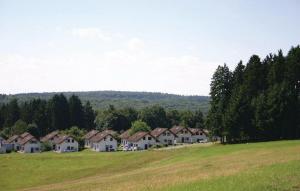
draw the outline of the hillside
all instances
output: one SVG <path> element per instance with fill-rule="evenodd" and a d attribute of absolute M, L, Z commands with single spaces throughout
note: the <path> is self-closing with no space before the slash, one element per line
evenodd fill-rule
<path fill-rule="evenodd" d="M 168 109 L 173 109 L 184 110 L 188 109 L 191 110 L 195 110 L 200 108 L 204 113 L 207 113 L 209 106 L 209 96 L 184 96 L 180 95 L 159 93 L 141 92 L 112 91 L 89 91 L 85 92 L 56 92 L 59 93 L 64 93 L 67 97 L 73 94 L 78 95 L 83 102 L 88 100 L 91 102 L 95 109 L 100 109 L 107 108 L 111 104 L 118 108 L 121 108 L 129 106 L 138 109 L 151 105 L 158 104 Z M 13 98 L 16 98 L 21 101 L 29 100 L 33 98 L 49 99 L 56 93 L 52 92 L 50 93 L 30 93 L 26 94 L 4 95 L 0 95 L 0 103 L 6 102 Z"/>
<path fill-rule="evenodd" d="M 250 191 L 288 190 L 295 191 L 300 189 L 300 140 L 295 141 L 282 141 L 259 143 L 228 145 L 202 145 L 196 144 L 177 149 L 129 152 L 98 153 L 90 151 L 86 151 L 75 153 L 58 154 L 53 152 L 33 154 L 21 154 L 15 153 L 0 155 L 0 172 L 5 172 L 0 174 L 0 190 L 31 190 L 45 191 L 64 190 L 81 191 L 85 190 L 96 191 L 115 191 L 144 190 L 195 191 L 207 190 L 212 191 Z"/>

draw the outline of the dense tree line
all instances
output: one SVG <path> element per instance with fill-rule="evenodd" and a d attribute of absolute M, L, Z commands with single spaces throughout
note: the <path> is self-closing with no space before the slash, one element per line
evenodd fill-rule
<path fill-rule="evenodd" d="M 8 137 L 14 134 L 19 134 L 23 132 L 28 131 L 37 137 L 41 137 L 54 130 L 64 130 L 68 129 L 72 126 L 77 126 L 81 129 L 88 130 L 95 128 L 95 120 L 96 114 L 89 102 L 82 104 L 81 100 L 77 96 L 73 95 L 68 99 L 62 94 L 57 94 L 50 99 L 46 101 L 41 99 L 33 99 L 29 101 L 18 103 L 18 99 L 12 99 L 9 103 L 0 105 L 0 130 L 2 135 Z"/>
<path fill-rule="evenodd" d="M 234 71 L 230 71 L 226 64 L 217 68 L 212 78 L 210 96 L 211 94 L 211 107 L 207 119 L 207 124 L 213 134 L 222 137 L 222 141 L 232 142 L 285 139 L 293 139 L 300 138 L 300 46 L 292 47 L 285 57 L 281 50 L 276 54 L 271 54 L 262 60 L 255 54 L 251 57 L 246 65 L 241 62 L 237 65 Z"/>
<path fill-rule="evenodd" d="M 117 131 L 123 131 L 129 129 L 135 122 L 143 122 L 152 129 L 159 127 L 164 127 L 169 128 L 175 125 L 183 125 L 188 127 L 199 128 L 204 128 L 204 124 L 203 115 L 200 110 L 194 111 L 190 111 L 166 110 L 162 107 L 158 105 L 154 105 L 152 106 L 146 107 L 140 110 L 137 110 L 133 108 L 129 107 L 122 109 L 117 109 L 111 105 L 108 109 L 99 111 L 96 120 L 96 125 L 98 130 L 105 129 L 111 129 Z M 142 124 L 138 123 L 136 124 Z"/>
<path fill-rule="evenodd" d="M 145 124 L 151 129 L 158 127 L 171 127 L 174 125 L 181 125 L 198 128 L 203 128 L 203 115 L 200 110 L 194 111 L 190 111 L 166 110 L 162 107 L 158 105 L 149 106 L 139 110 L 129 107 L 118 109 L 111 105 L 106 109 L 94 111 L 91 105 L 88 101 L 83 105 L 81 101 L 77 96 L 73 95 L 68 98 L 62 94 L 56 94 L 49 100 L 35 99 L 19 103 L 17 99 L 12 99 L 9 103 L 0 105 L 0 131 L 2 135 L 8 137 L 14 134 L 20 134 L 26 131 L 28 131 L 36 137 L 41 137 L 55 130 L 60 130 L 68 133 L 71 127 L 77 127 L 75 131 L 84 130 L 85 132 L 95 128 L 99 130 L 110 129 L 119 132 L 125 131 L 133 126 L 138 127 L 135 129 L 140 129 L 141 124 Z"/>

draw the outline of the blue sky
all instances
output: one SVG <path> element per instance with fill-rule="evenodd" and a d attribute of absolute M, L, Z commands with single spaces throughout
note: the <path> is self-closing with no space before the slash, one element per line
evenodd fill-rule
<path fill-rule="evenodd" d="M 226 62 L 232 70 L 239 60 L 247 61 L 251 55 L 257 54 L 263 58 L 269 53 L 282 49 L 286 53 L 290 47 L 300 44 L 300 1 L 295 0 L 279 1 L 261 1 L 257 0 L 247 1 L 220 1 L 165 0 L 75 1 L 52 0 L 47 1 L 29 0 L 25 1 L 7 0 L 0 0 L 0 93 L 40 92 L 51 91 L 119 90 L 162 92 L 189 95 L 208 95 L 211 76 L 218 65 Z"/>

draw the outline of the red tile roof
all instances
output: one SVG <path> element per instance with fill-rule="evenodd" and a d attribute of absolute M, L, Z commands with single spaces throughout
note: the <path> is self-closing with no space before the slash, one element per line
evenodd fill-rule
<path fill-rule="evenodd" d="M 12 143 L 14 141 L 19 139 L 21 137 L 18 135 L 13 135 L 13 136 L 9 138 L 6 142 L 8 143 Z"/>
<path fill-rule="evenodd" d="M 22 139 L 21 139 L 19 143 L 21 144 L 19 145 L 23 145 L 30 141 L 38 141 L 35 137 L 30 134 L 28 135 L 27 135 Z"/>
<path fill-rule="evenodd" d="M 112 136 L 113 136 L 113 135 L 104 131 L 102 132 L 101 132 L 96 135 L 92 138 L 89 140 L 92 142 L 99 142 L 109 135 Z"/>
<path fill-rule="evenodd" d="M 155 128 L 155 129 L 151 131 L 151 135 L 156 138 L 162 134 L 163 133 L 167 131 L 169 131 L 173 134 L 174 133 L 166 128 Z"/>
<path fill-rule="evenodd" d="M 42 138 L 41 139 L 42 142 L 44 142 L 48 141 L 53 138 L 57 136 L 58 136 L 59 132 L 60 131 L 54 131 L 48 134 Z"/>
<path fill-rule="evenodd" d="M 90 139 L 98 133 L 100 132 L 97 130 L 92 130 L 90 131 L 82 138 L 86 139 Z"/>
<path fill-rule="evenodd" d="M 142 132 L 138 132 L 129 137 L 128 140 L 130 142 L 137 142 L 138 141 L 147 135 L 148 135 L 154 138 L 155 139 L 155 137 L 154 137 L 149 133 L 151 132 L 147 132 L 141 131 Z"/>
<path fill-rule="evenodd" d="M 75 139 L 71 136 L 67 135 L 59 135 L 58 137 L 54 139 L 54 143 L 56 144 L 60 144 L 64 142 L 66 139 L 70 138 Z"/>
<path fill-rule="evenodd" d="M 19 136 L 22 138 L 24 138 L 32 134 L 29 134 L 31 133 L 25 132 Z"/>
<path fill-rule="evenodd" d="M 130 136 L 130 130 L 132 129 L 129 129 L 127 130 L 120 135 L 120 138 L 123 139 L 128 139 Z"/>
<path fill-rule="evenodd" d="M 188 128 L 181 126 L 173 126 L 170 130 L 173 134 L 177 134 L 179 132 L 184 129 L 186 129 L 192 133 L 189 129 L 190 128 Z"/>
<path fill-rule="evenodd" d="M 202 133 L 206 135 L 207 135 L 206 132 L 205 133 L 202 129 L 194 128 L 188 128 L 192 133 L 193 135 L 197 133 L 197 132 Z"/>

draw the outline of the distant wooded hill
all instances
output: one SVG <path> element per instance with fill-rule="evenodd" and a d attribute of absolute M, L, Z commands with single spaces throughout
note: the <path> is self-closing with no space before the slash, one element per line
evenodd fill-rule
<path fill-rule="evenodd" d="M 186 96 L 171 94 L 160 93 L 138 92 L 116 91 L 88 91 L 86 92 L 62 92 L 40 93 L 32 93 L 9 95 L 0 95 L 0 103 L 4 103 L 8 102 L 11 98 L 17 98 L 20 102 L 27 101 L 34 98 L 49 99 L 55 94 L 62 93 L 67 97 L 71 96 L 73 94 L 77 95 L 84 102 L 89 100 L 95 109 L 101 109 L 106 108 L 110 105 L 114 105 L 116 108 L 133 107 L 139 109 L 149 106 L 153 105 L 158 104 L 166 109 L 189 110 L 195 110 L 200 108 L 205 115 L 209 108 L 209 103 L 210 97 L 206 96 Z"/>

